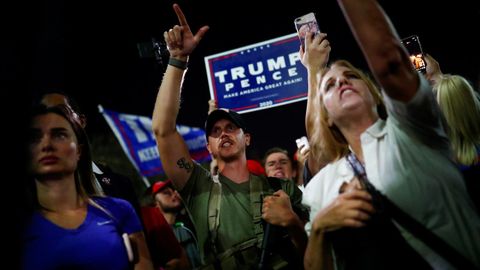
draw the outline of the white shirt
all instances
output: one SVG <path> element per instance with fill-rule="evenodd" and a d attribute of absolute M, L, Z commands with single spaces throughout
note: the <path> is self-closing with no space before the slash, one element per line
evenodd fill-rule
<path fill-rule="evenodd" d="M 421 75 L 420 86 L 414 98 L 408 103 L 399 102 L 385 97 L 389 115 L 387 121 L 379 120 L 367 129 L 361 136 L 361 140 L 365 163 L 365 167 L 369 181 L 403 210 L 451 245 L 480 267 L 480 220 L 469 198 L 461 175 L 454 163 L 450 160 L 449 143 L 441 125 L 439 110 L 427 81 Z M 318 211 L 333 201 L 338 195 L 339 189 L 343 182 L 349 182 L 354 175 L 345 157 L 324 167 L 308 184 L 303 195 L 303 203 L 311 208 L 310 220 L 313 221 Z M 451 268 L 445 261 L 407 232 L 402 230 L 403 237 L 436 269 L 446 269 Z M 311 223 L 306 225 L 307 234 L 311 231 Z"/>

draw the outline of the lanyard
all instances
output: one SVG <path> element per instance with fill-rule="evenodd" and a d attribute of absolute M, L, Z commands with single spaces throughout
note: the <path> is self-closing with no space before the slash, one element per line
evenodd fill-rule
<path fill-rule="evenodd" d="M 377 213 L 383 212 L 385 208 L 383 203 L 381 194 L 368 179 L 367 176 L 366 171 L 362 163 L 361 163 L 353 152 L 350 152 L 346 157 L 347 162 L 349 163 L 355 175 L 358 179 L 363 187 L 372 197 L 372 203 Z"/>

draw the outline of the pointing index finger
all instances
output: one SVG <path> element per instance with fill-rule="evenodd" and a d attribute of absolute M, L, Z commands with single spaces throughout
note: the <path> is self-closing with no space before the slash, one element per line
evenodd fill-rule
<path fill-rule="evenodd" d="M 178 4 L 174 4 L 173 7 L 178 19 L 181 26 L 184 26 L 188 25 L 187 21 L 184 14 L 180 8 Z"/>

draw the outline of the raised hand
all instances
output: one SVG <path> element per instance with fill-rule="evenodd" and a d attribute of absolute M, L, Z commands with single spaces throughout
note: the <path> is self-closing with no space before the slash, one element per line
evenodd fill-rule
<path fill-rule="evenodd" d="M 327 35 L 326 33 L 320 33 L 314 36 L 314 33 L 308 32 L 305 38 L 305 50 L 300 46 L 300 55 L 302 64 L 308 69 L 313 69 L 318 70 L 323 68 L 327 65 L 331 49 L 329 41 L 326 39 Z"/>
<path fill-rule="evenodd" d="M 187 58 L 193 51 L 197 46 L 209 28 L 208 26 L 204 26 L 199 29 L 195 35 L 193 34 L 183 13 L 178 4 L 174 4 L 173 7 L 174 10 L 177 15 L 180 25 L 176 25 L 168 31 L 164 31 L 164 38 L 168 49 L 172 58 L 178 58 L 183 59 Z"/>
<path fill-rule="evenodd" d="M 216 101 L 217 100 L 211 99 L 208 102 L 209 107 L 208 114 L 209 114 L 213 111 L 217 109 L 218 109 L 218 107 Z"/>
<path fill-rule="evenodd" d="M 430 84 L 434 85 L 440 78 L 443 74 L 440 68 L 439 62 L 435 60 L 430 54 L 426 54 L 425 56 L 425 60 L 427 65 L 426 68 L 426 72 L 425 77 L 429 80 Z"/>

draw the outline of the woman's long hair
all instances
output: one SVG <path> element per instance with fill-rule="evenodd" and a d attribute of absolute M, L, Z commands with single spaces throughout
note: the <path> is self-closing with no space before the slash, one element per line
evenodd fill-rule
<path fill-rule="evenodd" d="M 480 103 L 472 87 L 465 78 L 458 75 L 445 75 L 433 86 L 437 93 L 437 101 L 448 125 L 446 129 L 457 161 L 463 165 L 473 165 L 479 162 L 477 149 L 480 145 Z"/>
<path fill-rule="evenodd" d="M 71 126 L 77 138 L 78 143 L 82 150 L 75 172 L 75 183 L 76 189 L 80 197 L 85 201 L 91 203 L 91 197 L 98 196 L 102 196 L 102 194 L 97 187 L 92 169 L 92 160 L 90 147 L 86 132 L 82 127 L 80 122 L 78 121 L 78 117 L 75 117 L 74 112 L 67 106 L 63 105 L 59 105 L 51 107 L 46 107 L 42 105 L 38 105 L 32 112 L 31 118 L 31 122 L 36 116 L 45 115 L 49 113 L 53 113 L 61 116 L 67 120 Z M 33 209 L 32 210 L 41 208 L 37 198 L 35 182 L 31 180 L 30 187 L 30 199 L 32 202 Z"/>

